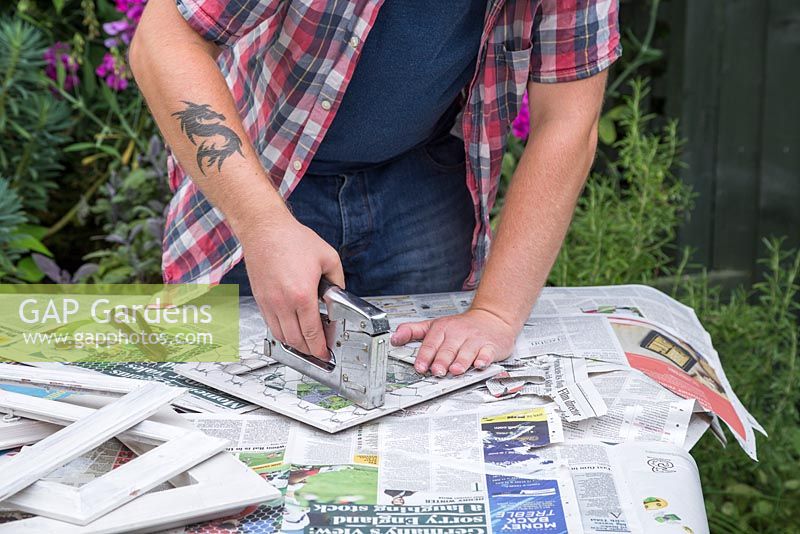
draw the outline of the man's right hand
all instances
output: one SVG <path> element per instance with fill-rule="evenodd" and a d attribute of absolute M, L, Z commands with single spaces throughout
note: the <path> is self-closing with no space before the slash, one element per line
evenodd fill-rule
<path fill-rule="evenodd" d="M 338 253 L 312 230 L 287 214 L 278 225 L 254 225 L 239 237 L 242 247 L 253 294 L 268 326 L 277 339 L 306 354 L 313 355 L 326 361 L 330 359 L 319 312 L 318 287 L 322 275 L 343 289 L 345 283 L 343 271 Z"/>

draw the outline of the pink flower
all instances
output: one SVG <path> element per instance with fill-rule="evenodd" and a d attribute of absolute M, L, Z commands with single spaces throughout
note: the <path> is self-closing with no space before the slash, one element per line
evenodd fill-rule
<path fill-rule="evenodd" d="M 129 74 L 127 67 L 122 59 L 107 51 L 104 56 L 102 61 L 95 71 L 98 76 L 105 81 L 107 86 L 116 91 L 121 91 L 127 88 L 128 84 Z"/>
<path fill-rule="evenodd" d="M 530 130 L 528 95 L 526 93 L 523 98 L 518 115 L 512 122 L 512 132 L 514 136 L 524 141 L 528 138 Z"/>
<path fill-rule="evenodd" d="M 56 82 L 58 78 L 58 64 L 60 63 L 63 67 L 65 72 L 64 85 L 64 90 L 69 91 L 78 85 L 80 81 L 77 74 L 78 68 L 78 62 L 71 54 L 71 48 L 69 44 L 61 42 L 56 42 L 44 52 L 43 56 L 46 62 L 45 69 L 45 75 Z"/>

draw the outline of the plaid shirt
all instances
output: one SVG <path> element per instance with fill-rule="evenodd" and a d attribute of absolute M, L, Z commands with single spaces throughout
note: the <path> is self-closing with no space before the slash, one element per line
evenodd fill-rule
<path fill-rule="evenodd" d="M 243 125 L 274 185 L 286 199 L 301 180 L 337 110 L 383 0 L 176 0 L 180 13 L 201 36 L 223 47 L 218 63 L 235 100 Z M 475 208 L 472 270 L 463 287 L 468 289 L 476 287 L 491 241 L 489 214 L 496 196 L 508 129 L 518 110 L 529 80 L 542 83 L 570 81 L 589 77 L 607 68 L 621 55 L 617 17 L 617 0 L 488 0 L 476 70 L 467 89 L 460 125 L 467 155 L 466 180 Z M 163 254 L 164 281 L 215 283 L 242 258 L 242 249 L 218 208 L 214 208 L 174 158 L 169 157 L 169 177 L 174 196 L 168 209 Z"/>

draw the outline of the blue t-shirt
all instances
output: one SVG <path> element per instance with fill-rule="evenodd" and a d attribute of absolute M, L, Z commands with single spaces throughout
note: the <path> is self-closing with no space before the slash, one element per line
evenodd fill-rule
<path fill-rule="evenodd" d="M 376 21 L 367 38 L 351 80 L 335 117 L 318 150 L 308 172 L 314 174 L 333 174 L 353 171 L 387 161 L 425 143 L 442 129 L 443 121 L 452 120 L 452 105 L 473 75 L 483 27 L 486 0 L 386 0 L 380 9 Z"/>

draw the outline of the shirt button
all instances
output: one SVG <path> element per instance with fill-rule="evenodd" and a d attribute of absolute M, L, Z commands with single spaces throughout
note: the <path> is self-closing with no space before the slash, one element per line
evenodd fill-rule
<path fill-rule="evenodd" d="M 299 160 L 294 160 L 292 165 L 295 170 L 299 171 L 302 167 L 302 162 Z"/>
<path fill-rule="evenodd" d="M 359 44 L 360 39 L 356 36 L 354 35 L 350 37 L 349 41 L 349 45 L 353 48 L 357 48 Z"/>
<path fill-rule="evenodd" d="M 327 111 L 331 109 L 331 102 L 327 100 L 323 100 L 321 103 L 321 107 L 325 110 Z"/>

